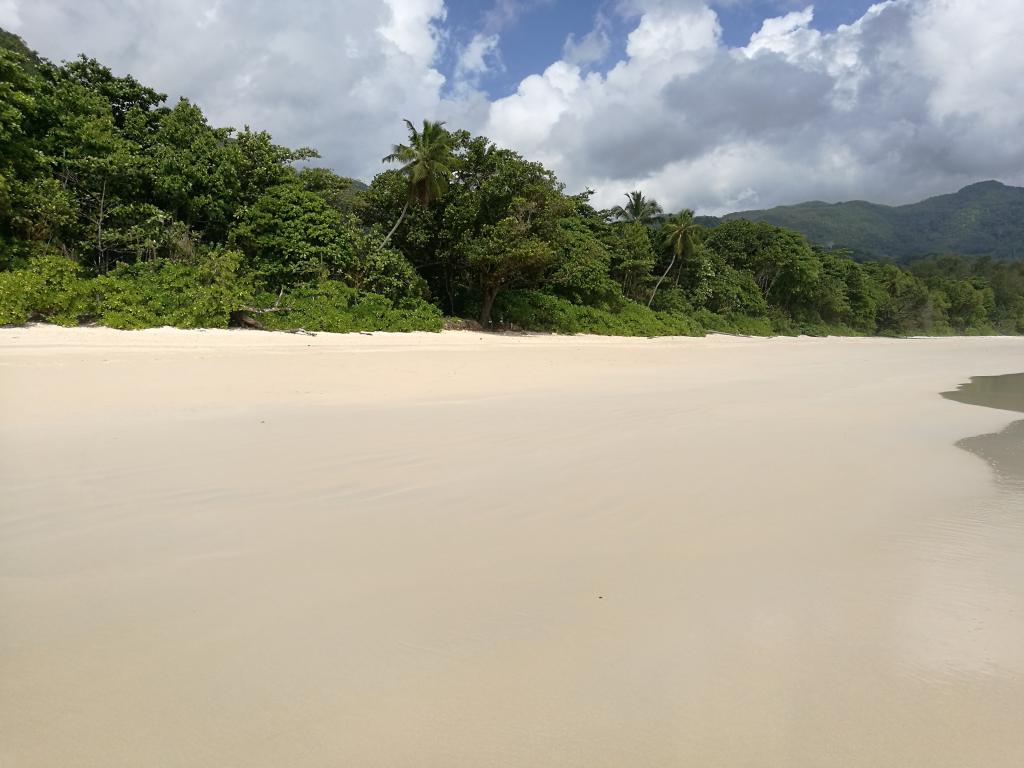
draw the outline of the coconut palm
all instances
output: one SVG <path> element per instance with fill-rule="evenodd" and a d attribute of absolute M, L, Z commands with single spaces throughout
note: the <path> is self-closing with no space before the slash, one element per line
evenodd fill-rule
<path fill-rule="evenodd" d="M 664 247 L 671 251 L 672 257 L 670 263 L 655 285 L 648 303 L 650 307 L 660 286 L 677 261 L 684 257 L 691 257 L 696 249 L 698 235 L 702 227 L 694 221 L 694 212 L 688 208 L 679 213 L 670 217 L 664 222 L 662 228 Z"/>
<path fill-rule="evenodd" d="M 407 118 L 405 122 L 409 131 L 409 144 L 395 144 L 391 154 L 382 159 L 384 163 L 398 162 L 403 165 L 399 170 L 407 179 L 409 187 L 406 202 L 398 219 L 383 241 L 386 245 L 403 221 L 412 202 L 427 205 L 442 196 L 447 189 L 452 171 L 453 148 L 454 142 L 453 136 L 444 127 L 445 123 L 424 120 L 421 132 Z"/>
<path fill-rule="evenodd" d="M 616 206 L 609 211 L 610 215 L 618 221 L 635 222 L 646 224 L 650 223 L 662 215 L 662 208 L 655 200 L 646 198 L 642 192 L 638 190 L 626 194 L 627 202 L 626 206 Z"/>

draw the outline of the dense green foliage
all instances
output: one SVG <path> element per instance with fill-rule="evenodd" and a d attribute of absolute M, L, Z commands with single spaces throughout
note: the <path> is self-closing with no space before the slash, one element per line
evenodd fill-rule
<path fill-rule="evenodd" d="M 155 326 L 222 327 L 235 324 L 291 331 L 440 330 L 445 316 L 473 318 L 486 328 L 652 336 L 712 331 L 759 334 L 879 334 L 1024 332 L 1024 262 L 938 257 L 903 268 L 889 262 L 855 262 L 847 252 L 813 246 L 799 233 L 767 223 L 736 219 L 708 229 L 688 210 L 670 216 L 638 190 L 626 195 L 626 205 L 602 212 L 591 206 L 591 192 L 570 196 L 550 170 L 486 139 L 425 120 L 383 160 L 398 165 L 377 175 L 368 187 L 309 164 L 316 152 L 279 146 L 264 132 L 210 126 L 198 106 L 183 99 L 170 106 L 164 96 L 85 57 L 57 66 L 32 56 L 16 37 L 0 39 L 0 324 L 94 322 L 127 329 Z M 992 213 L 983 195 L 978 221 Z"/>
<path fill-rule="evenodd" d="M 846 247 L 858 259 L 888 259 L 902 262 L 933 254 L 987 255 L 998 258 L 1024 258 L 1024 188 L 1005 186 L 995 180 L 970 185 L 953 194 L 938 196 L 914 204 L 894 207 L 858 201 L 833 204 L 816 202 L 728 214 L 723 220 L 743 219 L 766 222 L 800 232 L 813 242 L 828 247 Z M 714 226 L 719 220 L 705 216 L 702 223 Z"/>
<path fill-rule="evenodd" d="M 284 311 L 265 315 L 266 328 L 283 330 L 297 328 L 315 331 L 347 333 L 357 331 L 441 331 L 443 318 L 439 308 L 421 299 L 410 298 L 394 301 L 381 295 L 362 293 L 336 281 L 325 281 L 310 285 L 301 285 L 281 295 Z M 263 296 L 265 304 L 272 301 L 272 296 Z"/>
<path fill-rule="evenodd" d="M 503 295 L 495 308 L 495 314 L 502 324 L 511 327 L 566 334 L 581 333 L 628 336 L 703 335 L 703 327 L 689 316 L 679 313 L 654 311 L 641 304 L 625 301 L 615 309 L 577 304 L 558 296 L 538 291 L 510 291 Z"/>

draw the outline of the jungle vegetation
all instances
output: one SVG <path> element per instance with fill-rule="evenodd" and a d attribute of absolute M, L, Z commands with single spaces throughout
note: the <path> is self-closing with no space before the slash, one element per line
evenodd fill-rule
<path fill-rule="evenodd" d="M 382 151 L 384 169 L 366 186 L 316 165 L 316 150 L 279 146 L 266 131 L 211 126 L 199 106 L 183 98 L 172 104 L 164 95 L 85 56 L 59 65 L 44 61 L 6 32 L 0 43 L 0 325 L 39 321 L 67 324 L 95 323 L 127 329 L 155 326 L 220 327 L 235 325 L 315 331 L 438 330 L 460 318 L 489 329 L 633 335 L 701 334 L 710 331 L 757 334 L 924 334 L 1024 332 L 1024 262 L 942 255 L 903 267 L 890 261 L 857 262 L 843 248 L 815 246 L 801 234 L 769 223 L 739 219 L 704 226 L 690 209 L 667 214 L 639 190 L 626 193 L 622 207 L 595 209 L 589 189 L 572 195 L 549 169 L 491 141 L 436 121 L 407 122 L 407 142 Z"/>

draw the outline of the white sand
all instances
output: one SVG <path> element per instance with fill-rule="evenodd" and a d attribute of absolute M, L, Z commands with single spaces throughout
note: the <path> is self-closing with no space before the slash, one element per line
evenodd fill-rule
<path fill-rule="evenodd" d="M 701 766 L 1019 768 L 1024 760 L 1024 514 L 1007 514 L 986 463 L 953 445 L 961 437 L 1002 429 L 1014 414 L 945 401 L 936 394 L 974 376 L 1024 371 L 1022 339 L 917 340 L 500 338 L 468 333 L 311 337 L 255 333 L 36 328 L 0 330 L 0 763 L 11 768 L 324 767 Z"/>

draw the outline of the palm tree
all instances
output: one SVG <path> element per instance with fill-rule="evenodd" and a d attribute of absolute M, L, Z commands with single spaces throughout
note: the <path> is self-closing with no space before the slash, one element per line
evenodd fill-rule
<path fill-rule="evenodd" d="M 703 228 L 694 221 L 694 212 L 688 208 L 678 214 L 669 218 L 663 225 L 662 230 L 665 247 L 671 251 L 672 258 L 667 268 L 657 282 L 647 305 L 650 307 L 661 284 L 675 264 L 676 260 L 686 256 L 692 256 L 696 246 L 698 233 Z"/>
<path fill-rule="evenodd" d="M 620 221 L 634 222 L 648 224 L 663 214 L 661 206 L 655 200 L 646 198 L 642 192 L 637 190 L 626 194 L 627 202 L 626 206 L 616 206 L 609 212 L 612 217 Z"/>
<path fill-rule="evenodd" d="M 453 136 L 444 128 L 445 123 L 424 120 L 421 132 L 407 118 L 405 122 L 409 131 L 409 144 L 395 144 L 391 154 L 382 159 L 384 163 L 398 162 L 403 164 L 399 170 L 407 179 L 409 187 L 406 202 L 398 219 L 383 241 L 384 246 L 388 243 L 404 219 L 412 202 L 427 205 L 442 196 L 447 189 L 452 171 Z"/>

